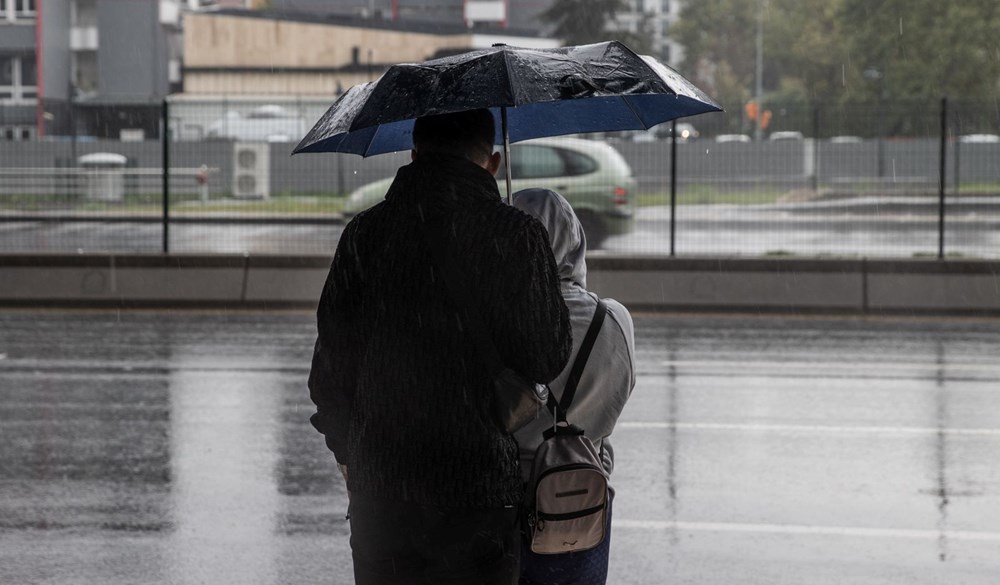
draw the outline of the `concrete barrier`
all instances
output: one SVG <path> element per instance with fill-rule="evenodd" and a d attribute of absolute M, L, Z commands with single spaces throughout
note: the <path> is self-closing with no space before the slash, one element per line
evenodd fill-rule
<path fill-rule="evenodd" d="M 790 311 L 815 310 L 838 311 L 862 311 L 864 306 L 863 277 L 863 261 L 766 260 L 754 259 L 588 258 L 588 287 L 601 295 L 617 299 L 629 306 L 665 309 L 705 309 Z"/>
<path fill-rule="evenodd" d="M 916 261 L 903 264 L 882 261 L 869 263 L 867 278 L 868 304 L 873 311 L 913 311 L 983 313 L 1000 313 L 1000 262 L 956 262 Z"/>
<path fill-rule="evenodd" d="M 588 286 L 600 295 L 615 298 L 634 310 L 709 310 L 732 311 L 944 314 L 948 313 L 1000 315 L 1000 261 L 949 260 L 868 260 L 635 258 L 597 254 L 588 258 Z M 24 254 L 0 256 L 0 306 L 150 306 L 315 307 L 328 271 L 329 257 L 158 255 L 43 255 Z"/>

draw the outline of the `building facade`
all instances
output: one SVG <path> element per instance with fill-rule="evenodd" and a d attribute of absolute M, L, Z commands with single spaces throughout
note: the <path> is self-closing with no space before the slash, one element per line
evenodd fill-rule
<path fill-rule="evenodd" d="M 28 140 L 36 137 L 36 127 L 39 116 L 37 107 L 39 91 L 37 36 L 38 19 L 37 6 L 35 0 L 0 0 L 0 140 Z"/>
<path fill-rule="evenodd" d="M 500 43 L 538 47 L 556 47 L 559 43 L 553 39 L 512 35 L 509 29 L 486 32 L 461 26 L 426 22 L 264 11 L 218 10 L 187 14 L 184 25 L 184 93 L 188 95 L 336 96 L 355 84 L 373 80 L 393 63 L 416 62 Z"/>
<path fill-rule="evenodd" d="M 156 117 L 149 114 L 164 97 L 180 87 L 181 58 L 181 15 L 189 0 L 0 0 L 0 139 L 29 139 L 33 137 L 71 135 L 118 137 L 123 129 L 142 134 L 156 134 Z"/>
<path fill-rule="evenodd" d="M 683 46 L 671 39 L 670 30 L 672 25 L 679 17 L 682 6 L 682 0 L 628 0 L 629 9 L 618 14 L 613 27 L 633 33 L 642 33 L 649 36 L 655 56 L 663 62 L 675 68 L 683 59 Z"/>

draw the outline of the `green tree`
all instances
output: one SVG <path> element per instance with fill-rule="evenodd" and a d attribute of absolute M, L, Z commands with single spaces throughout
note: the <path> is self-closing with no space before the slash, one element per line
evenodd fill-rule
<path fill-rule="evenodd" d="M 992 99 L 997 96 L 1000 77 L 1000 3 L 990 0 L 845 0 L 838 15 L 844 30 L 851 31 L 846 43 L 852 58 L 846 69 L 845 78 L 855 94 L 870 99 L 935 99 L 945 95 Z"/>
<path fill-rule="evenodd" d="M 745 0 L 687 0 L 682 7 L 678 20 L 670 29 L 670 35 L 686 49 L 684 59 L 680 66 L 681 72 L 718 101 L 729 111 L 739 111 L 752 94 L 755 67 L 754 56 L 756 3 Z"/>
<path fill-rule="evenodd" d="M 561 38 L 568 45 L 586 44 L 610 40 L 610 35 L 607 31 L 607 24 L 613 21 L 618 12 L 627 9 L 626 0 L 555 0 L 549 8 L 540 14 L 543 21 L 555 25 L 554 36 Z"/>
<path fill-rule="evenodd" d="M 993 101 L 1000 91 L 1000 1 L 983 0 L 685 0 L 678 23 L 669 31 L 687 51 L 680 70 L 732 112 L 752 95 L 755 82 L 756 34 L 758 7 L 763 7 L 764 107 L 775 112 L 772 130 L 780 110 L 807 110 L 818 104 L 836 111 L 845 133 L 885 132 L 904 134 L 926 131 L 935 110 L 930 104 L 943 95 Z M 795 125 L 809 124 L 808 117 L 800 114 Z M 902 106 L 913 103 L 911 112 Z"/>

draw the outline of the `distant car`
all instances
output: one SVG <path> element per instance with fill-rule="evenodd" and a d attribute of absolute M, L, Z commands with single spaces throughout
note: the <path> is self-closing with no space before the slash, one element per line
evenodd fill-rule
<path fill-rule="evenodd" d="M 959 136 L 959 142 L 964 143 L 978 143 L 982 144 L 991 143 L 1000 143 L 1000 136 L 993 134 L 971 134 L 967 135 Z"/>
<path fill-rule="evenodd" d="M 659 137 L 655 131 L 655 128 L 650 128 L 652 129 L 635 131 L 630 135 L 630 139 L 634 142 L 643 143 L 656 141 Z"/>
<path fill-rule="evenodd" d="M 859 136 L 847 135 L 842 135 L 838 136 L 834 136 L 829 139 L 830 144 L 851 144 L 862 143 L 863 139 Z"/>
<path fill-rule="evenodd" d="M 255 109 L 245 116 L 236 111 L 229 111 L 221 118 L 209 125 L 206 131 L 206 138 L 210 140 L 225 140 L 275 142 L 290 142 L 299 140 L 308 130 L 305 118 L 291 115 L 284 107 L 277 105 L 264 105 Z"/>
<path fill-rule="evenodd" d="M 631 135 L 634 142 L 650 142 L 658 140 L 669 140 L 671 137 L 672 123 L 668 122 L 656 126 L 645 131 L 638 131 Z M 685 142 L 697 139 L 700 135 L 699 131 L 690 123 L 682 122 L 676 124 L 677 128 L 678 142 Z"/>
<path fill-rule="evenodd" d="M 700 133 L 691 123 L 677 123 L 677 133 L 678 141 L 685 141 L 697 139 L 700 135 Z"/>
<path fill-rule="evenodd" d="M 770 134 L 769 139 L 771 141 L 796 140 L 803 140 L 804 136 L 802 132 L 796 131 L 777 131 Z"/>
<path fill-rule="evenodd" d="M 634 205 L 631 198 L 636 188 L 636 182 L 626 161 L 614 148 L 604 142 L 568 137 L 543 138 L 511 144 L 512 193 L 525 188 L 535 187 L 552 189 L 563 195 L 573 207 L 585 230 L 589 249 L 599 249 L 608 237 L 629 233 L 634 229 Z M 393 179 L 387 178 L 360 187 L 349 195 L 343 211 L 345 217 L 351 217 L 383 200 Z M 505 196 L 506 184 L 502 164 L 497 179 L 501 194 Z"/>
<path fill-rule="evenodd" d="M 720 134 L 715 137 L 715 142 L 720 143 L 749 143 L 753 141 L 750 136 L 745 134 Z"/>

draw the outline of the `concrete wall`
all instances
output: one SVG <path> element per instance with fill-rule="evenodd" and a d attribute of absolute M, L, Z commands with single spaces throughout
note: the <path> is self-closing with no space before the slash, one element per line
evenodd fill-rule
<path fill-rule="evenodd" d="M 1000 314 L 1000 262 L 915 260 L 897 261 L 768 259 L 686 259 L 595 256 L 588 259 L 589 287 L 602 296 L 615 298 L 634 310 L 704 310 L 803 313 L 819 312 L 917 314 Z M 0 256 L 0 305 L 209 306 L 280 306 L 315 307 L 331 261 L 328 257 L 104 255 L 24 255 Z"/>

